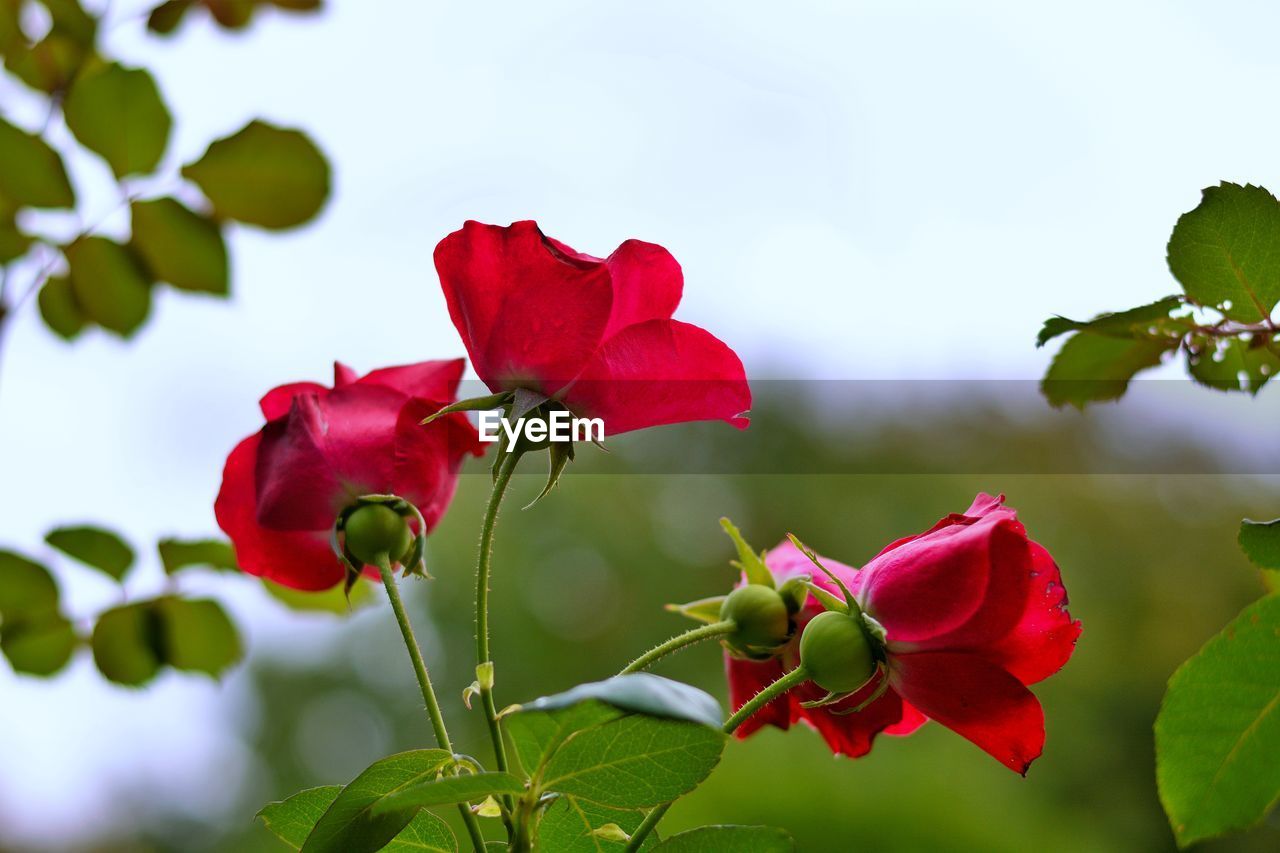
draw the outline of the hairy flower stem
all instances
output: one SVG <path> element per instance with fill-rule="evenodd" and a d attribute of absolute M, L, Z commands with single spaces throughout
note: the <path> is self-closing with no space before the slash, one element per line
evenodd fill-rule
<path fill-rule="evenodd" d="M 802 667 L 798 666 L 762 690 L 746 703 L 724 723 L 723 729 L 726 734 L 731 734 L 747 719 L 771 701 L 807 680 L 808 672 Z M 666 803 L 651 810 L 631 837 L 625 850 L 629 853 L 639 850 L 648 834 L 654 829 L 673 803 Z"/>
<path fill-rule="evenodd" d="M 732 620 L 726 620 L 695 628 L 671 638 L 638 657 L 618 674 L 626 674 L 642 671 L 663 657 L 686 647 L 711 638 L 731 633 L 737 629 L 737 624 Z"/>
<path fill-rule="evenodd" d="M 477 568 L 476 607 L 476 637 L 477 665 L 491 663 L 489 629 L 489 587 L 495 526 L 499 508 L 521 454 L 513 451 L 503 463 L 497 473 L 483 519 Z M 509 766 L 492 690 L 492 684 L 480 684 L 482 704 L 493 744 L 497 766 L 500 771 L 506 771 Z M 512 807 L 510 797 L 506 797 L 508 811 Z"/>
<path fill-rule="evenodd" d="M 438 702 L 428 674 L 422 654 L 403 604 L 389 560 L 385 557 L 378 562 L 379 571 L 413 666 L 437 742 L 441 749 L 453 754 L 453 749 Z M 475 850 L 481 853 L 485 850 L 485 843 L 476 817 L 465 803 L 459 803 L 458 808 L 472 841 Z"/>

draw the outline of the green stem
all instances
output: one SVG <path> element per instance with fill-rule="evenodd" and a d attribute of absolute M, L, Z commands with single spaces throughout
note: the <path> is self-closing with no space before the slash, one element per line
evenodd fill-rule
<path fill-rule="evenodd" d="M 732 620 L 725 620 L 692 629 L 684 633 L 671 638 L 655 647 L 639 657 L 618 673 L 625 674 L 637 672 L 647 668 L 656 661 L 669 654 L 704 640 L 731 633 L 737 629 L 737 624 Z"/>
<path fill-rule="evenodd" d="M 746 703 L 724 723 L 723 729 L 726 734 L 731 734 L 748 718 L 769 702 L 807 680 L 808 674 L 804 668 L 799 666 L 762 690 Z M 645 838 L 654 829 L 673 803 L 666 803 L 651 810 L 633 834 L 625 850 L 629 853 L 639 850 Z"/>
<path fill-rule="evenodd" d="M 428 674 L 422 654 L 403 604 L 389 560 L 384 556 L 378 563 L 379 571 L 413 666 L 438 745 L 452 755 L 453 749 L 437 699 Z M 483 853 L 485 846 L 484 839 L 476 817 L 465 803 L 460 803 L 458 808 L 476 851 Z"/>
<path fill-rule="evenodd" d="M 476 641 L 477 665 L 491 662 L 489 639 L 489 584 L 494 534 L 498 511 L 520 456 L 514 451 L 502 464 L 495 479 L 483 520 L 477 569 L 476 604 Z M 493 744 L 498 769 L 505 772 L 508 768 L 506 752 L 491 686 L 481 684 L 481 700 Z"/>

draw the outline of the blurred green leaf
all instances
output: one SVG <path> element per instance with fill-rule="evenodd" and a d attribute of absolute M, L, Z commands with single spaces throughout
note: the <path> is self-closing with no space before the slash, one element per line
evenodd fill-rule
<path fill-rule="evenodd" d="M 61 670 L 68 663 L 77 644 L 78 640 L 71 622 L 60 616 L 53 616 L 33 621 L 24 620 L 12 621 L 7 619 L 0 626 L 0 648 L 16 672 L 39 676 L 50 676 Z"/>
<path fill-rule="evenodd" d="M 453 758 L 449 752 L 437 749 L 423 749 L 396 754 L 375 762 L 346 786 L 316 824 L 301 849 L 310 853 L 317 851 L 333 851 L 337 853 L 353 853 L 360 850 L 377 850 L 399 834 L 411 821 L 413 813 L 395 813 L 375 817 L 371 813 L 372 807 L 383 797 L 420 783 L 434 780 L 451 766 Z"/>
<path fill-rule="evenodd" d="M 665 853 L 791 853 L 796 849 L 794 840 L 783 830 L 770 827 L 753 826 L 717 825 L 702 827 L 677 834 L 661 843 L 655 850 Z"/>
<path fill-rule="evenodd" d="M 641 811 L 613 809 L 569 796 L 560 796 L 547 808 L 537 827 L 538 848 L 561 853 L 604 853 L 608 851 L 624 852 L 627 842 L 609 837 L 611 833 L 599 831 L 604 827 L 615 825 L 629 836 L 637 829 L 644 816 Z M 651 833 L 640 846 L 641 851 L 651 849 L 657 841 Z"/>
<path fill-rule="evenodd" d="M 217 216 L 272 229 L 290 228 L 308 221 L 320 211 L 329 193 L 330 171 L 326 159 L 306 135 L 296 130 L 283 129 L 255 120 L 232 136 L 213 142 L 201 159 L 182 168 L 183 175 L 198 185 L 211 202 Z"/>
<path fill-rule="evenodd" d="M 38 618 L 56 614 L 59 602 L 59 590 L 51 573 L 43 566 L 13 552 L 0 550 L 0 622 L 25 618 Z"/>
<path fill-rule="evenodd" d="M 54 31 L 64 34 L 85 46 L 91 46 L 96 36 L 98 23 L 97 19 L 87 12 L 79 0 L 40 0 L 40 3 L 49 11 L 52 26 Z"/>
<path fill-rule="evenodd" d="M 151 201 L 135 202 L 131 205 L 133 232 L 131 245 L 155 279 L 164 281 L 179 289 L 225 295 L 229 290 L 227 250 L 221 230 L 216 223 L 188 209 L 174 199 L 163 198 Z"/>
<path fill-rule="evenodd" d="M 241 29 L 249 23 L 255 7 L 255 0 L 202 0 L 203 5 L 207 7 L 216 21 L 222 26 L 229 29 Z"/>
<path fill-rule="evenodd" d="M 168 35 L 175 31 L 182 21 L 186 14 L 195 4 L 195 0 L 168 0 L 152 9 L 148 16 L 147 26 L 150 31 L 160 35 Z"/>
<path fill-rule="evenodd" d="M 1158 365 L 1164 353 L 1178 346 L 1178 339 L 1156 340 L 1131 340 L 1079 332 L 1067 340 L 1053 361 L 1041 385 L 1042 391 L 1050 404 L 1056 407 L 1069 404 L 1082 409 L 1087 403 L 1117 399 L 1125 393 L 1132 378 L 1138 371 Z"/>
<path fill-rule="evenodd" d="M 191 600 L 174 597 L 164 597 L 152 602 L 160 623 L 160 661 L 179 670 L 201 672 L 216 678 L 241 659 L 242 651 L 239 636 L 234 624 L 216 601 L 206 599 Z"/>
<path fill-rule="evenodd" d="M 345 594 L 341 585 L 326 590 L 311 592 L 297 590 L 263 579 L 262 584 L 272 596 L 290 609 L 303 612 L 321 612 L 345 616 L 375 601 L 374 588 L 371 584 L 359 580 L 350 588 L 349 595 Z"/>
<path fill-rule="evenodd" d="M 210 539 L 202 540 L 182 540 L 171 538 L 159 540 L 158 551 L 166 573 L 171 575 L 187 567 L 204 567 L 222 570 L 239 571 L 233 547 L 228 541 Z"/>
<path fill-rule="evenodd" d="M 655 806 L 675 799 L 696 787 L 718 763 L 725 741 L 723 733 L 702 724 L 632 714 L 578 732 L 558 746 L 548 760 L 537 783 L 539 790 L 563 793 L 620 809 L 631 809 Z"/>
<path fill-rule="evenodd" d="M 113 63 L 81 74 L 73 83 L 64 101 L 63 110 L 67 125 L 79 142 L 105 159 L 117 178 L 153 172 L 166 150 L 171 124 L 170 115 L 150 74 L 144 69 L 132 69 Z"/>
<path fill-rule="evenodd" d="M 723 723 L 723 714 L 717 701 L 707 693 L 689 685 L 649 673 L 632 673 L 613 677 L 603 681 L 578 685 L 568 691 L 537 699 L 521 706 L 521 712 L 553 711 L 596 700 L 623 711 L 661 718 L 694 722 L 718 731 Z"/>
<path fill-rule="evenodd" d="M 72 340 L 82 332 L 86 324 L 86 320 L 76 301 L 71 282 L 68 277 L 50 277 L 39 290 L 37 301 L 42 319 L 53 332 L 66 340 Z"/>
<path fill-rule="evenodd" d="M 1280 371 L 1280 355 L 1268 346 L 1265 337 L 1248 340 L 1240 338 L 1223 338 L 1211 339 L 1204 336 L 1193 336 L 1190 343 L 1195 354 L 1188 357 L 1188 372 L 1200 384 L 1222 391 L 1245 391 L 1256 395 L 1266 383 Z"/>
<path fill-rule="evenodd" d="M 1265 570 L 1280 571 L 1280 519 L 1264 522 L 1245 519 L 1241 523 L 1238 539 L 1241 549 L 1252 563 L 1259 568 Z"/>
<path fill-rule="evenodd" d="M 1170 296 L 1146 305 L 1120 312 L 1101 314 L 1088 321 L 1077 321 L 1057 315 L 1045 321 L 1037 337 L 1036 346 L 1041 347 L 1050 340 L 1067 332 L 1087 329 L 1096 334 L 1126 338 L 1141 336 L 1150 324 L 1167 320 L 1170 313 L 1183 305 L 1182 297 Z"/>
<path fill-rule="evenodd" d="M 1174 673 L 1155 724 L 1157 775 L 1160 796 L 1180 846 L 1259 823 L 1280 796 L 1280 708 L 1280 594 L 1273 594 L 1250 606 Z"/>
<path fill-rule="evenodd" d="M 447 777 L 424 781 L 391 792 L 374 803 L 369 814 L 375 820 L 385 817 L 413 815 L 425 807 L 463 803 L 480 800 L 492 795 L 522 793 L 525 784 L 516 776 L 503 772 L 481 772 Z M 358 849 L 377 850 L 381 847 L 364 847 L 357 844 Z"/>
<path fill-rule="evenodd" d="M 321 9 L 323 5 L 322 0 L 262 0 L 263 5 L 272 5 L 285 10 L 302 12 L 307 11 L 313 11 Z"/>
<path fill-rule="evenodd" d="M 122 579 L 134 562 L 134 551 L 117 535 L 104 529 L 90 526 L 69 526 L 55 529 L 46 535 L 45 540 L 48 544 L 80 562 L 100 570 L 118 580 Z"/>
<path fill-rule="evenodd" d="M 33 240 L 18 228 L 11 212 L 6 214 L 0 214 L 0 267 L 26 254 L 30 247 Z"/>
<path fill-rule="evenodd" d="M 99 616 L 90 641 L 98 670 L 109 680 L 127 686 L 139 686 L 150 680 L 158 673 L 163 661 L 162 626 L 151 602 L 143 602 L 110 609 Z"/>
<path fill-rule="evenodd" d="M 150 311 L 151 290 L 150 283 L 139 264 L 126 248 L 104 237 L 91 236 L 79 239 L 65 249 L 74 300 L 87 319 L 123 337 L 131 336 L 145 321 Z"/>
<path fill-rule="evenodd" d="M 319 819 L 331 805 L 341 791 L 342 786 L 326 786 L 302 791 L 282 801 L 265 806 L 258 814 L 268 829 L 294 850 L 299 850 Z M 383 849 L 383 853 L 453 853 L 458 849 L 456 839 L 446 823 L 429 812 L 422 811 Z"/>
<path fill-rule="evenodd" d="M 1170 268 L 1190 298 L 1199 304 L 1216 308 L 1233 320 L 1248 323 L 1267 319 L 1280 298 L 1280 204 L 1265 188 L 1224 182 L 1219 186 L 1206 188 L 1199 206 L 1179 218 L 1168 244 L 1168 260 Z"/>
<path fill-rule="evenodd" d="M 40 138 L 0 119 L 0 193 L 13 205 L 46 208 L 68 208 L 75 205 L 75 197 L 60 156 Z"/>

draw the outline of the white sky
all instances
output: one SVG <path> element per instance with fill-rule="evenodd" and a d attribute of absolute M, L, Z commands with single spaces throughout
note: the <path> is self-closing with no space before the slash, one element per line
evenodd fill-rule
<path fill-rule="evenodd" d="M 44 330 L 31 310 L 18 318 L 0 378 L 0 473 L 3 543 L 40 554 L 39 534 L 58 521 L 101 519 L 145 543 L 164 533 L 212 533 L 211 505 L 227 450 L 258 425 L 257 394 L 282 381 L 326 377 L 335 356 L 361 368 L 463 354 L 433 275 L 431 248 L 466 217 L 495 222 L 531 217 L 572 246 L 602 256 L 628 236 L 665 244 L 685 266 L 686 295 L 678 316 L 710 328 L 743 354 L 750 374 L 804 378 L 1039 378 L 1051 353 L 1031 346 L 1040 322 L 1055 311 L 1076 317 L 1138 304 L 1176 289 L 1162 258 L 1175 217 L 1197 204 L 1199 188 L 1223 180 L 1276 184 L 1280 58 L 1274 43 L 1280 9 L 1260 3 L 1081 2 L 1062 12 L 1031 3 L 881 3 L 614 2 L 466 3 L 333 0 L 329 14 L 315 19 L 264 17 L 246 37 L 226 37 L 201 20 L 168 42 L 146 38 L 132 21 L 113 29 L 108 43 L 123 59 L 152 67 L 177 120 L 168 160 L 175 167 L 254 116 L 309 129 L 335 163 L 336 196 L 317 225 L 283 237 L 242 229 L 232 235 L 235 298 L 228 304 L 161 292 L 150 325 L 128 346 L 96 333 L 69 347 Z M 140 697 L 103 687 L 81 660 L 74 674 L 52 684 L 17 680 L 0 668 L 0 837 L 70 838 L 96 821 L 93 783 L 100 774 L 129 774 L 146 791 L 199 785 L 204 755 L 235 756 L 217 687 L 177 678 Z M 109 208 L 97 162 L 77 160 L 74 172 L 102 212 Z M 73 588 L 73 605 L 92 609 L 110 599 L 110 588 L 86 581 Z M 0 104 L 29 118 L 30 104 L 3 85 Z M 155 585 L 153 565 L 138 583 Z"/>

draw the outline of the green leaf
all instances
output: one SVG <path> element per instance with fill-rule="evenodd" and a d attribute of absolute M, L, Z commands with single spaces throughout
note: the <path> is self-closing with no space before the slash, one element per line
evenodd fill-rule
<path fill-rule="evenodd" d="M 12 622 L 6 619 L 0 627 L 0 648 L 16 672 L 40 676 L 50 676 L 61 670 L 69 661 L 78 642 L 74 628 L 68 620 L 59 615 L 34 621 L 20 620 Z"/>
<path fill-rule="evenodd" d="M 665 853 L 791 853 L 796 849 L 794 841 L 785 831 L 770 827 L 752 826 L 717 825 L 702 827 L 677 834 L 661 843 L 655 850 Z"/>
<path fill-rule="evenodd" d="M 14 205 L 44 208 L 69 208 L 75 205 L 75 197 L 59 154 L 37 136 L 27 133 L 0 118 L 0 194 Z"/>
<path fill-rule="evenodd" d="M 195 0 L 167 0 L 151 10 L 148 16 L 147 27 L 150 31 L 159 35 L 168 35 L 174 32 L 181 23 L 186 14 L 195 4 Z"/>
<path fill-rule="evenodd" d="M 144 69 L 131 69 L 112 62 L 82 74 L 75 80 L 65 98 L 63 109 L 67 126 L 81 144 L 104 158 L 117 178 L 135 174 L 148 174 L 156 169 L 166 149 L 171 125 L 170 115 L 150 74 Z"/>
<path fill-rule="evenodd" d="M 454 776 L 445 776 L 439 779 L 422 782 L 387 795 L 376 802 L 371 809 L 372 818 L 377 819 L 392 816 L 411 816 L 425 807 L 469 802 L 500 794 L 518 794 L 524 792 L 524 783 L 516 776 L 503 772 L 481 772 Z"/>
<path fill-rule="evenodd" d="M 1052 406 L 1058 407 L 1069 404 L 1082 409 L 1087 403 L 1117 399 L 1125 393 L 1132 378 L 1138 371 L 1158 365 L 1164 353 L 1178 346 L 1178 339 L 1128 340 L 1081 332 L 1068 339 L 1053 361 L 1040 388 Z"/>
<path fill-rule="evenodd" d="M 323 206 L 330 190 L 330 170 L 326 159 L 306 135 L 296 130 L 283 129 L 255 120 L 232 136 L 213 142 L 201 159 L 184 167 L 181 174 L 198 185 L 211 202 L 217 216 L 272 229 L 282 229 L 297 226 L 313 218 Z"/>
<path fill-rule="evenodd" d="M 601 702 L 589 701 L 559 709 L 535 712 L 525 711 L 505 715 L 502 720 L 520 763 L 528 775 L 536 780 L 540 778 L 546 762 L 558 747 L 570 736 L 584 729 L 619 718 L 624 712 Z"/>
<path fill-rule="evenodd" d="M 57 613 L 59 602 L 59 590 L 51 573 L 43 566 L 13 552 L 0 550 L 0 623 L 22 619 L 37 619 L 47 617 Z"/>
<path fill-rule="evenodd" d="M 131 206 L 133 232 L 131 246 L 155 279 L 164 281 L 178 289 L 224 295 L 230 292 L 227 251 L 221 230 L 216 223 L 190 210 L 172 198 L 162 198 L 151 201 L 135 202 Z"/>
<path fill-rule="evenodd" d="M 68 263 L 74 299 L 86 318 L 123 337 L 128 337 L 144 323 L 149 313 L 151 297 L 150 283 L 136 260 L 125 247 L 104 237 L 93 236 L 79 239 L 66 248 L 65 252 Z"/>
<path fill-rule="evenodd" d="M 1246 391 L 1254 395 L 1280 371 L 1280 355 L 1268 345 L 1267 338 L 1259 337 L 1249 340 L 1240 338 L 1210 339 L 1204 336 L 1195 336 L 1190 340 L 1188 358 L 1188 371 L 1197 382 L 1217 390 L 1230 391 Z"/>
<path fill-rule="evenodd" d="M 444 750 L 428 749 L 400 753 L 377 761 L 346 786 L 316 824 L 300 849 L 307 852 L 330 851 L 337 853 L 353 853 L 380 849 L 403 830 L 413 817 L 413 813 L 393 813 L 375 817 L 371 813 L 373 806 L 384 797 L 424 782 L 433 781 L 452 767 L 453 757 Z"/>
<path fill-rule="evenodd" d="M 91 644 L 96 665 L 101 673 L 110 681 L 127 686 L 139 686 L 151 680 L 158 673 L 163 661 L 162 632 L 163 628 L 150 601 L 110 609 L 99 616 L 92 635 Z"/>
<path fill-rule="evenodd" d="M 190 567 L 205 567 L 221 570 L 238 571 L 238 565 L 232 545 L 228 542 L 221 540 L 180 540 L 172 538 L 159 540 L 158 551 L 166 573 L 172 575 L 183 569 Z"/>
<path fill-rule="evenodd" d="M 1280 594 L 1273 594 L 1251 605 L 1174 673 L 1155 724 L 1157 775 L 1160 796 L 1179 844 L 1185 846 L 1199 840 L 1257 824 L 1280 797 L 1280 684 Z"/>
<path fill-rule="evenodd" d="M 83 45 L 91 46 L 95 38 L 98 24 L 97 20 L 85 10 L 79 0 L 40 0 L 50 14 L 51 22 L 54 30 L 67 35 Z"/>
<path fill-rule="evenodd" d="M 540 820 L 537 829 L 538 848 L 559 853 L 604 853 L 611 850 L 620 853 L 626 849 L 626 842 L 612 838 L 610 832 L 600 830 L 613 824 L 628 836 L 635 832 L 645 815 L 641 811 L 613 809 L 570 796 L 561 796 L 550 805 Z M 657 842 L 651 833 L 641 846 L 641 850 L 651 849 Z"/>
<path fill-rule="evenodd" d="M 302 791 L 282 801 L 265 806 L 258 814 L 265 826 L 292 849 L 299 850 L 314 827 L 342 790 L 342 786 L 326 786 Z M 422 811 L 383 849 L 384 853 L 411 853 L 415 851 L 430 853 L 457 853 L 457 842 L 447 824 L 433 814 Z"/>
<path fill-rule="evenodd" d="M 555 749 L 536 782 L 539 790 L 562 793 L 621 809 L 633 809 L 658 805 L 675 799 L 697 786 L 718 763 L 725 739 L 724 733 L 701 724 L 630 714 L 614 720 L 574 733 Z"/>
<path fill-rule="evenodd" d="M 39 291 L 37 300 L 42 319 L 50 329 L 65 340 L 72 340 L 82 332 L 87 322 L 75 298 L 71 282 L 68 277 L 53 277 L 48 279 Z"/>
<path fill-rule="evenodd" d="M 70 526 L 57 528 L 46 535 L 45 540 L 48 544 L 80 562 L 100 570 L 117 580 L 122 580 L 134 562 L 134 552 L 118 535 L 100 528 L 88 526 Z"/>
<path fill-rule="evenodd" d="M 32 239 L 18 228 L 12 212 L 1 209 L 5 206 L 4 200 L 0 199 L 0 267 L 26 254 L 32 243 Z"/>
<path fill-rule="evenodd" d="M 1223 184 L 1205 189 L 1199 206 L 1179 218 L 1168 244 L 1168 261 L 1171 270 L 1190 299 L 1199 304 L 1216 308 L 1231 319 L 1248 323 L 1267 319 L 1280 298 L 1280 203 L 1264 188 L 1251 185 Z"/>
<path fill-rule="evenodd" d="M 646 716 L 698 723 L 718 731 L 723 723 L 722 711 L 717 701 L 707 693 L 689 685 L 649 673 L 632 673 L 613 677 L 604 681 L 582 684 L 562 693 L 540 698 L 521 706 L 521 712 L 553 711 L 593 700 L 599 701 L 625 712 L 642 714 Z"/>
<path fill-rule="evenodd" d="M 1182 297 L 1169 296 L 1155 302 L 1125 311 L 1101 314 L 1088 321 L 1076 321 L 1058 315 L 1046 320 L 1036 339 L 1037 348 L 1044 346 L 1051 339 L 1071 331 L 1088 330 L 1096 334 L 1126 338 L 1142 336 L 1151 324 L 1166 321 L 1171 313 L 1183 305 Z"/>
<path fill-rule="evenodd" d="M 304 612 L 319 612 L 345 616 L 375 601 L 372 584 L 358 581 L 345 595 L 341 584 L 326 590 L 312 592 L 295 590 L 264 579 L 262 583 L 270 595 L 292 610 Z"/>
<path fill-rule="evenodd" d="M 161 625 L 161 661 L 179 670 L 201 672 L 216 678 L 241 659 L 242 649 L 238 633 L 234 625 L 221 606 L 214 600 L 191 600 L 165 596 L 153 602 Z"/>
<path fill-rule="evenodd" d="M 1265 570 L 1280 571 L 1280 519 L 1265 522 L 1261 522 L 1245 519 L 1241 523 L 1238 539 L 1240 547 L 1250 561 L 1259 568 Z"/>

